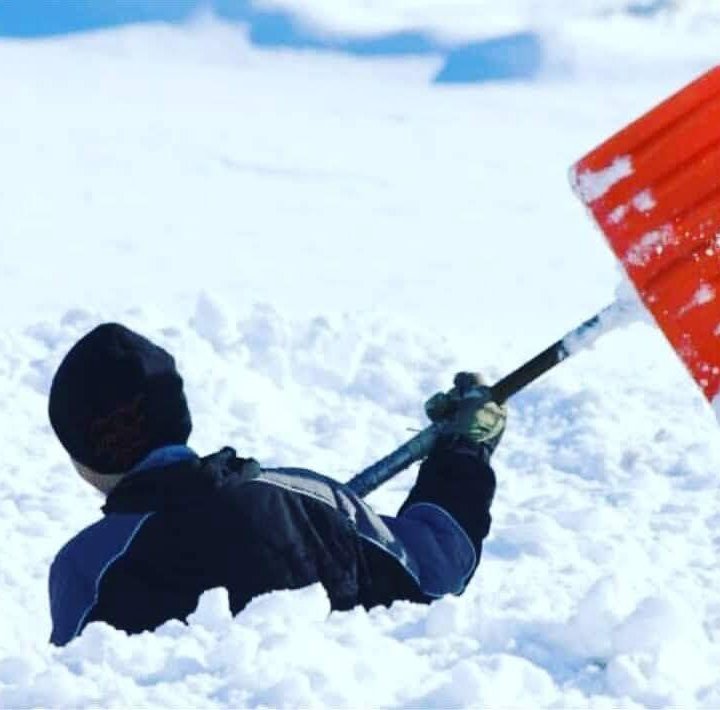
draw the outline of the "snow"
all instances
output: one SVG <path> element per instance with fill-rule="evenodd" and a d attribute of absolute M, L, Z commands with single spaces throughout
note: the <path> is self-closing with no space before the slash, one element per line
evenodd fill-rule
<path fill-rule="evenodd" d="M 693 297 L 693 303 L 696 305 L 702 305 L 713 301 L 716 296 L 716 290 L 709 284 L 703 282 L 698 288 Z"/>
<path fill-rule="evenodd" d="M 554 30 L 560 25 L 599 21 L 609 26 L 611 22 L 628 18 L 642 22 L 657 18 L 657 25 L 665 32 L 678 28 L 696 33 L 716 31 L 720 16 L 717 6 L 702 0 L 548 0 L 505 0 L 500 6 L 492 0 L 428 0 L 387 0 L 370 2 L 366 0 L 261 0 L 254 4 L 260 9 L 291 18 L 306 31 L 314 31 L 321 37 L 335 36 L 358 37 L 420 31 L 444 44 L 534 30 Z M 215 5 L 220 10 L 229 3 L 216 0 Z M 643 47 L 645 54 L 650 48 Z"/>
<path fill-rule="evenodd" d="M 637 194 L 632 201 L 633 205 L 638 211 L 645 212 L 651 211 L 657 204 L 652 192 L 648 189 L 646 189 Z"/>
<path fill-rule="evenodd" d="M 333 38 L 363 39 L 417 33 L 447 41 L 460 38 L 473 39 L 526 30 L 535 26 L 555 26 L 558 22 L 582 19 L 603 19 L 619 17 L 659 18 L 665 26 L 700 26 L 717 24 L 719 16 L 716 8 L 707 7 L 706 0 L 582 0 L 547 0 L 541 4 L 533 0 L 506 0 L 500 8 L 490 0 L 455 0 L 451 5 L 443 0 L 386 0 L 382 3 L 363 0 L 133 0 L 107 0 L 100 5 L 90 0 L 75 0 L 70 6 L 48 7 L 44 0 L 26 0 L 22 3 L 7 3 L 0 7 L 0 33 L 36 36 L 126 23 L 154 21 L 177 22 L 202 12 L 212 12 L 223 19 L 250 22 L 259 41 L 284 42 L 327 41 Z"/>
<path fill-rule="evenodd" d="M 689 311 L 711 302 L 715 300 L 716 296 L 716 292 L 714 287 L 707 283 L 701 283 L 696 290 L 689 302 L 679 309 L 678 315 L 684 315 Z"/>
<path fill-rule="evenodd" d="M 624 261 L 628 264 L 636 266 L 644 266 L 652 259 L 653 255 L 661 255 L 665 247 L 674 243 L 676 239 L 672 226 L 666 225 L 659 229 L 651 231 L 644 235 L 634 243 L 624 256 Z"/>
<path fill-rule="evenodd" d="M 716 418 L 673 351 L 647 315 L 565 182 L 566 165 L 710 64 L 702 29 L 649 25 L 642 53 L 628 53 L 631 34 L 605 32 L 615 18 L 575 27 L 574 71 L 532 82 L 445 87 L 431 84 L 443 62 L 439 57 L 371 59 L 251 47 L 244 29 L 207 20 L 183 27 L 149 25 L 35 42 L 0 41 L 2 110 L 3 167 L 0 171 L 0 420 L 4 459 L 0 479 L 0 537 L 5 541 L 0 569 L 0 707 L 594 707 L 717 707 L 720 702 L 720 573 L 717 563 L 720 449 Z M 306 465 L 345 480 L 423 428 L 422 402 L 461 369 L 480 368 L 492 382 L 616 299 L 627 305 L 625 327 L 601 327 L 598 339 L 511 400 L 507 435 L 495 456 L 499 485 L 482 564 L 465 595 L 423 607 L 400 602 L 389 609 L 332 613 L 321 587 L 265 595 L 232 620 L 223 589 L 206 592 L 188 625 L 170 621 L 153 634 L 132 637 L 96 623 L 65 649 L 50 648 L 46 588 L 48 565 L 65 540 L 98 517 L 101 500 L 72 470 L 46 422 L 47 393 L 54 369 L 74 340 L 102 320 L 119 319 L 173 351 L 184 374 L 196 427 L 190 444 L 203 453 L 230 444 L 265 464 Z M 394 513 L 414 479 L 408 470 L 368 499 L 382 513 Z"/>
<path fill-rule="evenodd" d="M 653 319 L 651 313 L 647 310 L 630 280 L 625 273 L 618 269 L 618 283 L 615 290 L 615 300 L 599 312 L 596 319 L 589 324 L 573 330 L 563 339 L 563 345 L 568 355 L 573 355 L 583 350 L 593 347 L 599 339 L 613 330 L 639 322 L 652 323 Z"/>
<path fill-rule="evenodd" d="M 572 172 L 571 179 L 579 196 L 588 204 L 593 202 L 603 196 L 616 184 L 625 178 L 633 174 L 632 162 L 630 156 L 619 156 L 608 167 L 597 171 L 585 170 L 576 174 Z"/>

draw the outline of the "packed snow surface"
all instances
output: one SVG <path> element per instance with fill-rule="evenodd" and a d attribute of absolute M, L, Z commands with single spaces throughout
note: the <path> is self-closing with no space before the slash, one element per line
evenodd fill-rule
<path fill-rule="evenodd" d="M 648 39 L 640 73 L 628 84 L 589 61 L 575 74 L 535 83 L 445 88 L 430 85 L 435 59 L 367 60 L 251 49 L 239 28 L 207 23 L 186 28 L 142 27 L 34 43 L 0 42 L 2 112 L 3 158 L 0 170 L 0 427 L 4 460 L 0 480 L 0 600 L 0 707 L 568 707 L 718 707 L 720 703 L 720 441 L 713 413 L 658 330 L 644 319 L 612 330 L 512 400 L 507 435 L 494 457 L 499 485 L 481 568 L 463 597 L 332 615 L 321 587 L 267 595 L 232 620 L 223 589 L 207 592 L 187 625 L 176 621 L 136 638 L 95 623 L 65 649 L 50 648 L 46 581 L 49 563 L 63 542 L 99 515 L 100 500 L 72 471 L 46 420 L 47 393 L 55 366 L 76 339 L 102 320 L 119 319 L 173 351 L 184 374 L 196 428 L 190 443 L 203 454 L 228 444 L 266 464 L 303 465 L 346 480 L 424 427 L 422 399 L 448 384 L 457 369 L 479 368 L 496 380 L 614 300 L 618 279 L 615 261 L 566 185 L 566 167 L 611 133 L 710 65 L 695 45 L 658 67 Z M 369 499 L 380 512 L 394 513 L 413 481 L 412 469 L 387 484 Z"/>

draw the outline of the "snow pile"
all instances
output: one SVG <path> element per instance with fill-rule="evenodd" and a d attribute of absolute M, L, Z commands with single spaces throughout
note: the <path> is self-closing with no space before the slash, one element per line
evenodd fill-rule
<path fill-rule="evenodd" d="M 572 688 L 559 689 L 547 669 L 511 649 L 491 648 L 497 641 L 488 635 L 487 622 L 460 601 L 443 600 L 426 613 L 405 603 L 388 610 L 329 615 L 329 604 L 320 586 L 292 593 L 282 592 L 255 599 L 237 619 L 230 618 L 225 590 L 205 592 L 187 627 L 177 622 L 167 622 L 154 633 L 130 638 L 101 623 L 90 626 L 82 637 L 61 651 L 4 658 L 0 667 L 0 681 L 10 678 L 23 684 L 0 689 L 0 701 L 7 707 L 259 707 L 355 707 L 359 706 L 514 707 L 525 704 L 529 695 L 537 708 L 558 702 L 565 708 L 587 704 L 587 698 Z M 708 637 L 685 616 L 685 606 L 649 597 L 609 627 L 600 628 L 593 641 L 597 648 L 605 642 L 608 648 L 594 657 L 578 656 L 588 688 L 606 676 L 609 688 L 619 697 L 649 705 L 696 703 L 692 692 L 701 686 L 710 704 L 718 691 L 711 685 L 716 675 L 706 656 Z M 554 629 L 558 638 L 555 653 L 562 652 L 562 635 L 594 631 L 599 604 L 606 603 L 610 582 L 602 581 L 588 594 L 602 600 L 584 601 L 583 614 L 592 604 L 593 618 L 574 617 L 566 630 Z M 549 652 L 526 639 L 525 654 L 536 657 Z M 612 707 L 610 697 L 597 697 L 593 707 Z M 676 692 L 678 674 L 689 692 Z M 602 606 L 605 623 L 615 609 Z"/>
<path fill-rule="evenodd" d="M 46 422 L 47 393 L 54 369 L 72 342 L 102 320 L 120 320 L 173 351 L 186 381 L 196 429 L 190 443 L 202 454 L 228 444 L 266 464 L 303 465 L 346 480 L 423 428 L 422 402 L 461 369 L 479 368 L 494 382 L 613 300 L 618 279 L 615 261 L 565 184 L 566 168 L 580 155 L 695 73 L 699 65 L 691 34 L 670 59 L 628 85 L 607 80 L 453 88 L 429 86 L 438 62 L 369 60 L 255 51 L 231 28 L 210 24 L 187 29 L 148 27 L 36 44 L 0 43 L 0 61 L 16 70 L 0 74 L 0 92 L 5 98 L 0 128 L 7 139 L 0 174 L 2 250 L 0 332 L 0 424 L 4 454 L 0 480 L 0 535 L 4 542 L 0 579 L 0 707 L 597 707 L 717 707 L 720 703 L 720 571 L 718 567 L 720 439 L 712 412 L 655 325 L 636 319 L 612 330 L 512 399 L 508 431 L 495 457 L 499 486 L 481 568 L 462 598 L 331 615 L 321 588 L 270 594 L 230 620 L 224 591 L 208 592 L 187 626 L 176 622 L 136 638 L 96 624 L 65 649 L 50 649 L 46 585 L 49 563 L 65 540 L 99 517 L 100 498 L 75 475 Z M 369 501 L 382 513 L 394 513 L 413 481 L 412 469 L 375 491 Z M 648 58 L 664 51 L 662 43 L 643 47 Z M 638 302 L 625 283 L 619 300 Z"/>
<path fill-rule="evenodd" d="M 720 619 L 714 591 L 720 581 L 712 544 L 718 521 L 713 469 L 720 457 L 711 417 L 648 325 L 641 324 L 613 333 L 513 400 L 509 431 L 496 456 L 500 485 L 494 511 L 495 522 L 480 571 L 465 595 L 425 607 L 402 603 L 389 608 L 332 615 L 321 587 L 267 595 L 231 620 L 224 590 L 208 592 L 187 626 L 171 621 L 155 633 L 131 637 L 98 623 L 65 649 L 50 649 L 44 578 L 53 554 L 70 534 L 97 517 L 98 498 L 75 475 L 48 430 L 44 409 L 51 374 L 67 347 L 100 320 L 99 314 L 74 309 L 56 323 L 43 322 L 3 336 L 7 357 L 1 358 L 4 430 L 16 433 L 5 451 L 9 465 L 0 481 L 4 500 L 1 530 L 7 546 L 2 587 L 7 620 L 0 638 L 0 705 L 7 707 L 328 706 L 585 706 L 611 707 L 619 698 L 645 706 L 688 705 L 712 707 L 720 693 L 715 670 L 720 660 Z M 191 445 L 204 452 L 228 443 L 266 463 L 304 464 L 344 479 L 408 437 L 407 428 L 424 424 L 419 408 L 424 395 L 443 385 L 457 366 L 452 347 L 388 321 L 362 324 L 362 319 L 290 321 L 265 303 L 235 312 L 209 293 L 200 293 L 185 320 L 166 321 L 140 307 L 125 311 L 122 320 L 174 351 L 186 380 L 195 423 Z M 392 514 L 412 481 L 412 470 L 372 495 L 379 511 Z M 619 365 L 622 348 L 646 350 L 642 358 Z"/>
<path fill-rule="evenodd" d="M 293 593 L 281 592 L 254 600 L 239 619 L 231 619 L 225 590 L 207 591 L 186 627 L 178 622 L 168 622 L 154 633 L 129 638 L 105 625 L 97 623 L 67 648 L 53 654 L 51 671 L 39 672 L 37 659 L 10 658 L 5 661 L 6 667 L 24 675 L 25 690 L 0 691 L 0 702 L 7 707 L 47 706 L 78 707 L 96 706 L 109 707 L 294 707 L 378 705 L 407 696 L 405 678 L 389 669 L 401 667 L 417 676 L 429 671 L 429 663 L 397 639 L 380 631 L 375 619 L 361 612 L 329 618 L 329 604 L 320 586 Z"/>

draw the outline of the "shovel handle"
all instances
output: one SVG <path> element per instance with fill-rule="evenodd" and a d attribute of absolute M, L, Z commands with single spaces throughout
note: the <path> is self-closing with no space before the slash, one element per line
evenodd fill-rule
<path fill-rule="evenodd" d="M 498 382 L 490 388 L 490 399 L 501 404 L 532 382 L 564 360 L 577 350 L 589 345 L 605 331 L 600 325 L 606 322 L 610 324 L 624 308 L 623 304 L 616 302 L 568 333 L 562 338 Z M 407 468 L 415 462 L 427 457 L 441 432 L 441 425 L 432 424 L 387 456 L 355 476 L 346 484 L 354 493 L 361 497 L 365 497 L 385 482 Z"/>

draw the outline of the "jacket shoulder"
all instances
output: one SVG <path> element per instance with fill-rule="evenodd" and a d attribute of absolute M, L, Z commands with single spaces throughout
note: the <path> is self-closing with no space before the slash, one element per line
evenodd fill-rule
<path fill-rule="evenodd" d="M 311 498 L 333 508 L 337 509 L 337 494 L 342 486 L 334 480 L 308 469 L 290 467 L 279 468 L 260 469 L 252 479 L 253 482 L 265 484 L 272 487 Z"/>

